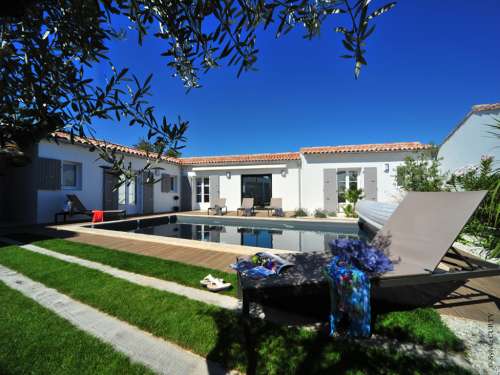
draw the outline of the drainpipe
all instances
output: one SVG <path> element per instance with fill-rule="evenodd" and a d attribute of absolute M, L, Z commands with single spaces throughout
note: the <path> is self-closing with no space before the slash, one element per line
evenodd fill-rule
<path fill-rule="evenodd" d="M 302 199 L 301 194 L 302 196 L 301 189 L 302 171 L 302 160 L 300 157 L 298 164 L 298 171 L 299 171 L 298 175 L 298 179 L 299 197 L 299 209 L 303 208 L 302 207 Z"/>

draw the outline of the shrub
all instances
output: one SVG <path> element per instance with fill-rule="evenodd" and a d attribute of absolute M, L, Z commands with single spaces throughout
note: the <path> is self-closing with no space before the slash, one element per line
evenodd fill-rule
<path fill-rule="evenodd" d="M 416 191 L 427 192 L 442 191 L 444 186 L 445 176 L 440 174 L 439 169 L 440 161 L 426 153 L 420 153 L 416 158 L 410 157 L 405 158 L 405 161 L 403 165 L 397 167 L 396 174 L 397 185 L 405 191 Z"/>
<path fill-rule="evenodd" d="M 344 212 L 347 217 L 357 217 L 357 215 L 356 213 L 353 205 L 349 203 L 344 206 L 343 209 Z"/>
<path fill-rule="evenodd" d="M 314 213 L 314 216 L 317 218 L 326 218 L 327 216 L 327 211 L 325 210 L 320 209 L 316 209 Z"/>
<path fill-rule="evenodd" d="M 353 209 L 354 211 L 357 201 L 363 197 L 363 190 L 361 189 L 351 188 L 347 190 L 345 194 L 345 197 L 348 202 L 352 203 Z"/>
<path fill-rule="evenodd" d="M 308 212 L 304 209 L 302 208 L 298 208 L 300 209 L 296 209 L 294 213 L 294 217 L 301 217 L 308 216 Z"/>
<path fill-rule="evenodd" d="M 462 190 L 467 191 L 488 190 L 487 195 L 470 221 L 465 226 L 464 233 L 469 234 L 477 238 L 481 246 L 488 250 L 491 257 L 500 257 L 500 242 L 498 234 L 500 229 L 499 227 L 500 217 L 500 170 L 493 170 L 494 161 L 493 157 L 482 156 L 479 166 L 474 166 L 466 167 L 454 173 L 448 181 L 449 186 L 454 190 L 458 191 Z"/>
<path fill-rule="evenodd" d="M 330 217 L 335 217 L 337 216 L 337 212 L 335 211 L 331 211 L 327 212 L 327 215 Z"/>

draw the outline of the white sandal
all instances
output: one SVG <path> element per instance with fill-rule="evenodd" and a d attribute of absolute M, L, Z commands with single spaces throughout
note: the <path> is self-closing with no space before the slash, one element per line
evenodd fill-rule
<path fill-rule="evenodd" d="M 210 283 L 214 283 L 218 281 L 222 283 L 223 283 L 223 279 L 216 278 L 209 274 L 204 279 L 200 280 L 200 284 L 204 286 L 208 286 Z"/>
<path fill-rule="evenodd" d="M 215 281 L 208 284 L 207 285 L 207 289 L 213 292 L 217 292 L 220 291 L 225 290 L 231 287 L 231 284 L 229 283 L 225 283 L 220 279 L 215 279 Z"/>

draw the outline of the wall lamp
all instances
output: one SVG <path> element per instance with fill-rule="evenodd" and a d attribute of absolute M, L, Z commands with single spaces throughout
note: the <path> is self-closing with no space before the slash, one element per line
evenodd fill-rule
<path fill-rule="evenodd" d="M 226 173 L 226 178 L 229 179 L 231 178 L 231 173 L 232 172 L 228 171 Z"/>
<path fill-rule="evenodd" d="M 287 171 L 284 169 L 281 170 L 281 175 L 282 177 L 286 177 Z"/>
<path fill-rule="evenodd" d="M 384 171 L 385 173 L 389 173 L 389 163 L 385 163 Z"/>

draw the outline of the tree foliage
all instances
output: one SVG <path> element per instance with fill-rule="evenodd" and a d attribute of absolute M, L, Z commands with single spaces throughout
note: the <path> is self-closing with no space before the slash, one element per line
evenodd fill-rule
<path fill-rule="evenodd" d="M 343 44 L 348 53 L 342 57 L 354 59 L 356 78 L 362 65 L 366 65 L 365 48 L 367 39 L 374 31 L 373 19 L 391 9 L 394 2 L 373 10 L 371 0 L 253 0 L 172 0 L 49 0 L 43 1 L 19 0 L 3 5 L 0 27 L 0 90 L 2 94 L 0 105 L 0 151 L 11 150 L 24 153 L 35 143 L 43 139 L 53 139 L 53 131 L 62 130 L 92 140 L 95 134 L 92 124 L 99 119 L 123 122 L 145 128 L 148 142 L 162 146 L 158 156 L 165 153 L 176 154 L 185 141 L 186 121 L 169 122 L 165 117 L 158 117 L 147 99 L 151 92 L 152 75 L 141 81 L 125 67 L 116 68 L 109 59 L 109 41 L 124 36 L 124 31 L 116 26 L 118 19 L 128 19 L 128 28 L 135 30 L 139 46 L 147 35 L 163 40 L 164 51 L 159 51 L 175 75 L 180 78 L 187 89 L 200 87 L 200 73 L 223 65 L 238 66 L 238 75 L 254 68 L 258 54 L 256 36 L 259 29 L 273 29 L 277 37 L 300 25 L 304 26 L 306 39 L 318 36 L 325 20 L 332 16 L 338 17 L 336 30 L 343 35 Z M 101 157 L 125 175 L 133 173 L 113 147 L 96 143 L 95 148 Z M 89 68 L 103 61 L 108 61 L 110 67 L 105 85 L 101 86 L 90 77 Z"/>
<path fill-rule="evenodd" d="M 445 176 L 441 175 L 439 169 L 439 160 L 433 156 L 432 152 L 422 152 L 414 157 L 410 156 L 406 157 L 403 165 L 397 167 L 396 174 L 397 183 L 400 188 L 406 191 L 413 191 L 434 192 L 443 190 L 445 181 Z"/>
<path fill-rule="evenodd" d="M 172 157 L 180 157 L 181 153 L 178 149 L 174 151 L 173 149 L 167 149 L 164 144 L 163 140 L 159 140 L 152 142 L 143 137 L 138 139 L 137 143 L 132 146 L 137 149 L 145 152 L 149 154 L 157 155 L 158 154 L 167 156 Z"/>
<path fill-rule="evenodd" d="M 486 248 L 490 250 L 490 255 L 496 257 L 500 257 L 500 171 L 493 169 L 494 161 L 493 157 L 483 156 L 478 166 L 472 166 L 466 167 L 452 174 L 448 182 L 452 189 L 458 191 L 473 191 L 486 190 L 488 193 L 471 220 L 468 223 L 464 232 L 479 238 L 482 245 Z"/>

